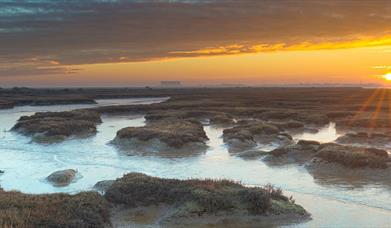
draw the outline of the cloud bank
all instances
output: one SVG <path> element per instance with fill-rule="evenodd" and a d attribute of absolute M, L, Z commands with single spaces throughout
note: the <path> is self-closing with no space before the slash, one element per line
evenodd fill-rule
<path fill-rule="evenodd" d="M 278 1 L 272 0 L 143 0 L 48 1 L 14 0 L 16 1 L 0 1 L 0 76 L 74 73 L 80 69 L 77 65 L 103 63 L 148 61 L 169 58 L 205 56 L 288 50 L 296 50 L 338 48 L 384 45 L 391 45 L 391 2 L 386 0 L 361 1 L 349 0 Z"/>

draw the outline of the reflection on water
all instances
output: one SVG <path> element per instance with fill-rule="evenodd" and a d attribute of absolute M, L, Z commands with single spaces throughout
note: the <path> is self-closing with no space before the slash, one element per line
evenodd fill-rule
<path fill-rule="evenodd" d="M 363 226 L 388 226 L 391 216 L 391 193 L 390 189 L 382 185 L 367 184 L 360 188 L 354 188 L 348 184 L 332 185 L 322 185 L 311 176 L 304 167 L 293 165 L 278 167 L 269 167 L 260 160 L 245 160 L 235 156 L 231 156 L 223 142 L 222 135 L 223 129 L 206 126 L 205 131 L 210 139 L 208 151 L 204 154 L 182 158 L 167 158 L 144 156 L 128 156 L 121 153 L 107 143 L 114 138 L 117 131 L 124 127 L 145 125 L 143 116 L 127 115 L 129 116 L 104 116 L 102 124 L 98 126 L 98 132 L 96 136 L 90 138 L 77 140 L 69 140 L 62 143 L 51 145 L 42 145 L 31 143 L 29 138 L 7 131 L 0 140 L 0 170 L 6 171 L 0 178 L 0 185 L 7 190 L 14 189 L 29 193 L 69 192 L 73 193 L 84 190 L 90 190 L 97 181 L 117 178 L 128 172 L 140 172 L 159 177 L 187 179 L 188 178 L 227 178 L 236 180 L 248 185 L 264 185 L 270 182 L 288 191 L 297 199 L 297 203 L 301 204 L 313 214 L 313 220 L 299 226 L 332 226 L 336 225 Z M 10 129 L 21 115 L 31 114 L 36 111 L 45 110 L 53 111 L 77 108 L 86 106 L 81 105 L 73 106 L 39 107 L 18 107 L 12 110 L 6 110 L 0 111 L 0 129 Z M 45 177 L 54 171 L 67 168 L 77 169 L 82 176 L 78 181 L 64 188 L 56 188 L 46 182 Z M 318 138 L 310 134 L 294 137 L 297 139 L 302 138 L 323 141 L 333 141 L 336 136 L 336 131 L 332 137 L 322 132 L 332 132 L 336 125 L 331 125 L 317 132 Z M 363 219 L 370 214 L 372 218 Z M 128 99 L 129 104 L 134 100 Z"/>
<path fill-rule="evenodd" d="M 297 228 L 302 227 L 390 227 L 391 222 L 390 211 L 385 209 L 369 207 L 364 205 L 350 203 L 333 199 L 297 193 L 291 193 L 297 202 L 309 211 L 310 211 L 313 219 L 307 222 L 301 224 L 286 226 L 282 227 L 293 227 Z"/>
<path fill-rule="evenodd" d="M 162 102 L 170 98 L 168 97 L 160 97 L 156 98 L 153 97 L 149 98 L 142 98 L 122 99 L 101 99 L 97 100 L 97 105 L 94 106 L 110 106 L 125 105 L 129 105 L 148 104 L 157 103 Z"/>
<path fill-rule="evenodd" d="M 331 123 L 326 126 L 320 129 L 319 130 L 318 132 L 314 133 L 306 132 L 292 136 L 296 140 L 312 140 L 317 141 L 322 143 L 326 143 L 335 141 L 338 137 L 342 135 L 337 132 L 335 123 Z"/>

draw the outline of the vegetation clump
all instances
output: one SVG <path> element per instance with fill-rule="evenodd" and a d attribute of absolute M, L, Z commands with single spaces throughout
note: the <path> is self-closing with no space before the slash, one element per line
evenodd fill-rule
<path fill-rule="evenodd" d="M 273 125 L 278 126 L 280 129 L 285 130 L 292 130 L 303 129 L 305 128 L 305 124 L 302 122 L 297 121 L 293 121 L 289 120 L 290 121 L 274 122 L 273 121 Z"/>
<path fill-rule="evenodd" d="M 309 124 L 320 125 L 324 125 L 330 122 L 327 116 L 319 113 L 315 113 L 317 114 L 307 112 L 288 110 L 290 109 L 286 109 L 284 110 L 279 110 L 267 111 L 262 113 L 258 115 L 258 118 L 269 121 L 271 120 L 278 121 L 290 121 L 303 122 Z"/>
<path fill-rule="evenodd" d="M 369 134 L 365 132 L 360 132 L 356 133 L 349 133 L 342 136 L 337 139 L 336 142 L 343 144 L 357 144 L 383 147 L 390 143 L 391 141 L 391 137 L 390 135 L 377 133 L 373 134 Z"/>
<path fill-rule="evenodd" d="M 285 163 L 297 163 L 302 164 L 306 163 L 314 167 L 319 163 L 332 163 L 339 164 L 347 168 L 388 168 L 389 156 L 387 151 L 373 148 L 347 146 L 334 143 L 329 143 L 321 144 L 315 141 L 299 140 L 297 143 L 278 148 L 268 153 L 267 155 L 263 160 L 267 162 L 287 164 Z"/>
<path fill-rule="evenodd" d="M 319 150 L 316 154 L 315 157 L 323 160 L 324 161 L 337 163 L 350 168 L 366 167 L 373 168 L 387 168 L 387 164 L 389 157 L 387 151 L 371 148 L 363 148 L 359 147 L 345 146 L 333 143 L 329 143 L 325 144 L 322 144 Z"/>
<path fill-rule="evenodd" d="M 194 149 L 203 149 L 207 147 L 205 143 L 208 139 L 201 123 L 195 120 L 186 120 L 164 119 L 159 121 L 155 121 L 142 127 L 130 127 L 119 130 L 113 142 L 115 145 L 119 145 L 120 147 L 137 151 L 148 152 L 162 152 L 193 148 Z"/>
<path fill-rule="evenodd" d="M 281 147 L 270 151 L 267 155 L 263 160 L 270 163 L 277 163 L 282 164 L 293 163 L 297 163 L 302 164 L 312 159 L 321 145 L 319 142 L 313 141 L 303 140 L 299 140 L 296 144 L 292 144 Z"/>
<path fill-rule="evenodd" d="M 247 123 L 230 128 L 223 131 L 223 138 L 225 143 L 229 145 L 230 151 L 241 151 L 250 149 L 254 147 L 259 143 L 266 143 L 275 142 L 283 145 L 291 143 L 292 139 L 290 135 L 280 132 L 280 129 L 276 126 L 272 124 L 267 123 L 260 121 L 256 121 L 252 123 Z"/>
<path fill-rule="evenodd" d="M 109 205 L 103 197 L 97 193 L 93 192 L 85 192 L 74 195 L 62 194 L 55 194 L 33 195 L 25 194 L 18 192 L 6 192 L 0 189 L 0 227 L 26 228 L 43 227 L 106 227 L 110 225 Z"/>
<path fill-rule="evenodd" d="M 229 115 L 224 113 L 225 114 L 217 114 L 213 116 L 209 119 L 210 123 L 210 124 L 217 125 L 229 125 L 234 124 L 234 120 L 232 116 Z"/>
<path fill-rule="evenodd" d="M 77 173 L 77 171 L 72 169 L 68 169 L 66 170 L 62 170 L 54 172 L 47 177 L 46 179 L 55 186 L 57 187 L 61 187 L 69 185 L 75 178 Z"/>
<path fill-rule="evenodd" d="M 14 107 L 14 103 L 9 101 L 1 100 L 0 101 L 0 109 L 7 109 L 12 108 Z"/>
<path fill-rule="evenodd" d="M 282 195 L 282 191 L 278 191 L 273 188 L 247 188 L 238 183 L 226 180 L 213 180 L 207 179 L 203 180 L 195 179 L 186 180 L 168 179 L 164 179 L 153 177 L 138 173 L 130 173 L 117 180 L 110 186 L 105 194 L 107 200 L 116 204 L 121 204 L 130 207 L 146 206 L 162 204 L 166 204 L 175 208 L 173 213 L 177 216 L 202 215 L 208 215 L 221 213 L 251 215 L 262 215 L 273 214 L 275 207 L 274 200 L 284 204 L 294 204 L 288 198 Z M 298 205 L 294 205 L 295 210 L 285 211 L 285 213 L 293 213 L 306 214 L 305 210 Z"/>
<path fill-rule="evenodd" d="M 31 116 L 22 116 L 12 130 L 16 131 L 25 135 L 32 136 L 33 141 L 41 143 L 47 143 L 60 142 L 73 136 L 86 136 L 97 133 L 96 127 L 101 121 L 100 115 L 96 112 L 83 110 L 74 110 L 76 111 L 54 112 L 38 112 Z"/>
<path fill-rule="evenodd" d="M 167 110 L 163 109 L 164 110 L 157 110 L 148 112 L 145 117 L 147 121 L 157 121 L 169 118 L 181 119 L 182 120 L 191 119 L 204 120 L 212 118 L 216 116 L 229 117 L 229 115 L 223 112 L 214 111 L 200 110 L 187 109 L 183 110 L 179 110 L 171 109 Z"/>

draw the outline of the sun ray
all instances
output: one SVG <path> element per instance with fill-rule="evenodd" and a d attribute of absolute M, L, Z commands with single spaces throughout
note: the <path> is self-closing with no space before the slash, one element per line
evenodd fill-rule
<path fill-rule="evenodd" d="M 381 89 L 377 88 L 379 89 L 375 89 L 373 93 L 364 101 L 360 108 L 356 113 L 351 119 L 349 122 L 348 126 L 351 127 L 352 127 L 354 123 L 362 114 L 363 113 L 367 110 L 368 106 L 371 104 L 381 91 Z"/>
<path fill-rule="evenodd" d="M 382 89 L 381 92 L 381 93 L 377 102 L 375 110 L 372 114 L 371 116 L 369 129 L 371 134 L 375 129 L 377 126 L 379 115 L 382 112 L 384 100 L 386 93 L 386 89 Z"/>
<path fill-rule="evenodd" d="M 388 112 L 389 118 L 388 116 L 389 125 L 389 129 L 391 129 L 391 91 L 390 89 L 386 90 L 388 91 Z"/>
<path fill-rule="evenodd" d="M 339 101 L 337 102 L 336 106 L 339 107 L 339 106 L 348 104 L 355 100 L 355 97 L 356 99 L 359 95 L 356 93 L 351 93 L 350 95 L 343 98 Z"/>

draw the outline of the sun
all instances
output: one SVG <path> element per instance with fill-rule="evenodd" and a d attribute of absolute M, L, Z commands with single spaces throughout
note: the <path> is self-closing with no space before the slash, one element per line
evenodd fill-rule
<path fill-rule="evenodd" d="M 386 73 L 388 74 L 384 74 L 383 77 L 385 79 L 388 81 L 391 81 L 391 73 Z"/>

